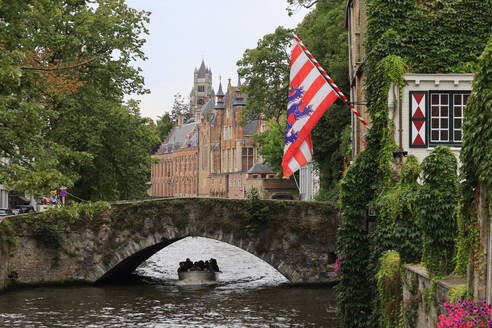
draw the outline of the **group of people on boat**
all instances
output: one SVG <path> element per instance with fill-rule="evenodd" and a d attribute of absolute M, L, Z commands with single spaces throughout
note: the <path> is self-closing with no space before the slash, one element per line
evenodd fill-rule
<path fill-rule="evenodd" d="M 180 272 L 198 271 L 213 272 L 220 272 L 216 259 L 212 258 L 210 260 L 206 260 L 206 261 L 201 260 L 194 262 L 193 262 L 188 258 L 187 257 L 186 261 L 182 262 L 179 263 L 179 267 L 177 271 Z"/>

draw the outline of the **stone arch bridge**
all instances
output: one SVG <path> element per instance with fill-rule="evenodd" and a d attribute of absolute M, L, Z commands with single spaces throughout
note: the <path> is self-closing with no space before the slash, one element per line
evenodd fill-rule
<path fill-rule="evenodd" d="M 80 210 L 75 213 L 63 208 L 39 214 L 17 216 L 5 218 L 0 224 L 0 289 L 16 283 L 29 283 L 38 284 L 67 281 L 104 282 L 130 274 L 136 267 L 155 253 L 174 242 L 189 236 L 207 237 L 228 243 L 255 255 L 268 263 L 293 283 L 321 283 L 334 281 L 333 267 L 335 247 L 335 232 L 340 219 L 337 209 L 332 204 L 307 202 L 187 198 L 117 203 L 99 211 Z"/>

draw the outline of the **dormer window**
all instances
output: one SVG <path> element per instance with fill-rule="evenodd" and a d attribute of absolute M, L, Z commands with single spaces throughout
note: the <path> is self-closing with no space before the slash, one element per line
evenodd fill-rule
<path fill-rule="evenodd" d="M 205 92 L 205 86 L 203 85 L 198 85 L 198 92 Z"/>

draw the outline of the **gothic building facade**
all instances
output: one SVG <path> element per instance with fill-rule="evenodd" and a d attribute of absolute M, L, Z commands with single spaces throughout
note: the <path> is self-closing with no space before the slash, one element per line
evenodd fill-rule
<path fill-rule="evenodd" d="M 183 122 L 181 118 L 153 157 L 159 161 L 152 166 L 152 186 L 149 193 L 153 197 L 184 197 L 195 196 L 202 197 L 245 198 L 248 191 L 254 187 L 260 191 L 264 198 L 292 199 L 295 188 L 289 180 L 278 179 L 276 174 L 268 165 L 264 164 L 253 136 L 266 130 L 266 122 L 259 120 L 248 120 L 245 125 L 240 124 L 243 110 L 246 104 L 246 95 L 241 92 L 239 78 L 237 86 L 232 86 L 229 78 L 225 93 L 220 82 L 216 95 L 212 86 L 212 73 L 202 60 L 201 66 L 194 71 L 194 84 L 190 94 L 190 106 L 194 117 L 188 122 Z"/>

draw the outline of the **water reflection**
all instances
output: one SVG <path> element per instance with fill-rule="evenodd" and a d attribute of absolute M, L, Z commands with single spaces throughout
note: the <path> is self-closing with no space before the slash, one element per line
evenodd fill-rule
<path fill-rule="evenodd" d="M 333 289 L 327 288 L 293 287 L 285 284 L 285 278 L 272 268 L 252 255 L 216 241 L 193 238 L 180 241 L 161 251 L 139 268 L 137 272 L 146 277 L 130 284 L 95 287 L 61 288 L 40 288 L 11 292 L 0 295 L 0 327 L 272 327 L 335 327 L 335 306 Z M 177 263 L 188 257 L 194 259 L 215 257 L 224 273 L 219 282 L 213 285 L 193 286 L 179 284 L 177 280 Z"/>

